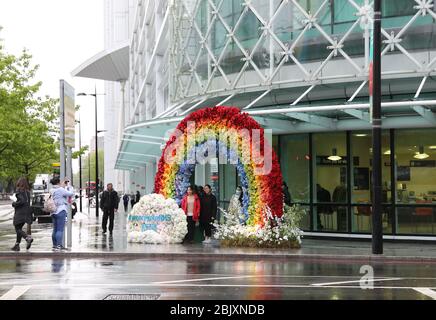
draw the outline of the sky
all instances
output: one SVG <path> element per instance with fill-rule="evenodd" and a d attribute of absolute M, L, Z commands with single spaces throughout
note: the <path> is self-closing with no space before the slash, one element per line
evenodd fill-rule
<path fill-rule="evenodd" d="M 71 72 L 90 58 L 104 49 L 104 5 L 103 0 L 0 0 L 0 24 L 3 28 L 0 32 L 0 37 L 6 52 L 18 55 L 25 47 L 33 57 L 32 62 L 41 66 L 35 79 L 44 82 L 40 91 L 40 96 L 48 95 L 54 98 L 59 98 L 59 82 L 62 78 L 75 88 L 76 94 L 82 92 L 93 93 L 96 85 L 98 93 L 104 93 L 104 82 L 91 79 L 71 77 Z M 80 105 L 82 109 L 80 116 L 82 124 L 82 145 L 89 145 L 95 130 L 94 117 L 94 97 L 76 97 L 76 104 Z M 98 116 L 99 130 L 104 129 L 104 99 L 102 95 L 98 101 Z M 77 171 L 79 161 L 74 161 L 73 168 Z M 76 139 L 76 146 L 78 150 L 78 128 L 77 126 Z M 77 120 L 80 115 L 76 114 Z"/>

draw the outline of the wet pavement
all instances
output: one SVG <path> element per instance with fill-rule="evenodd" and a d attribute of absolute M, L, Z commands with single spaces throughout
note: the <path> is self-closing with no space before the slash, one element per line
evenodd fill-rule
<path fill-rule="evenodd" d="M 365 242 L 303 239 L 303 249 L 295 250 L 283 250 L 220 248 L 217 243 L 205 246 L 201 244 L 187 245 L 155 245 L 131 244 L 126 242 L 126 227 L 127 213 L 117 212 L 113 237 L 101 233 L 100 220 L 95 219 L 95 209 L 78 215 L 73 224 L 73 245 L 70 252 L 62 253 L 51 253 L 51 224 L 34 224 L 31 231 L 35 241 L 30 251 L 26 252 L 22 243 L 22 251 L 18 255 L 9 251 L 15 240 L 12 224 L 12 212 L 9 205 L 0 203 L 0 300 L 104 300 L 115 296 L 122 297 L 138 297 L 144 299 L 194 300 L 203 299 L 216 300 L 251 299 L 298 300 L 305 299 L 328 300 L 355 299 L 375 300 L 404 299 L 421 300 L 436 299 L 436 246 L 431 244 L 385 243 L 385 256 L 397 257 L 398 261 L 381 260 L 367 261 L 356 259 L 360 257 L 370 257 L 371 243 Z M 369 273 L 363 279 L 364 271 Z"/>
<path fill-rule="evenodd" d="M 208 259 L 200 259 L 164 261 L 157 259 L 114 260 L 86 259 L 48 259 L 18 260 L 0 260 L 0 301 L 5 298 L 23 300 L 102 300 L 113 295 L 142 295 L 145 300 L 148 295 L 155 296 L 162 300 L 231 300 L 235 299 L 246 300 L 304 300 L 308 299 L 321 300 L 387 300 L 396 299 L 421 300 L 436 299 L 436 286 L 435 267 L 423 265 L 404 265 L 372 264 L 374 279 L 362 281 L 361 264 L 339 263 L 321 263 L 274 261 L 212 261 Z"/>
<path fill-rule="evenodd" d="M 127 243 L 127 234 L 126 229 L 127 213 L 122 211 L 116 213 L 115 226 L 113 236 L 102 234 L 101 224 L 102 216 L 101 212 L 98 220 L 95 216 L 95 208 L 84 208 L 84 213 L 78 213 L 73 222 L 73 245 L 67 253 L 56 253 L 51 252 L 52 244 L 51 236 L 52 228 L 50 223 L 40 224 L 36 222 L 32 225 L 32 235 L 35 240 L 30 251 L 26 252 L 24 241 L 21 246 L 21 251 L 18 255 L 10 250 L 15 242 L 15 235 L 12 223 L 13 212 L 10 204 L 2 202 L 0 206 L 0 256 L 6 258 L 11 257 L 46 257 L 66 255 L 72 257 L 95 258 L 111 257 L 122 258 L 157 257 L 161 258 L 165 256 L 170 259 L 175 258 L 210 257 L 223 259 L 230 258 L 239 259 L 262 258 L 294 258 L 345 259 L 350 261 L 375 260 L 381 258 L 385 261 L 398 259 L 406 261 L 419 261 L 436 264 L 436 245 L 431 243 L 412 243 L 386 242 L 384 246 L 384 255 L 381 257 L 371 256 L 371 243 L 367 241 L 346 241 L 303 239 L 303 248 L 294 250 L 284 249 L 224 248 L 220 247 L 218 242 L 208 245 L 197 244 L 191 245 L 151 245 Z"/>

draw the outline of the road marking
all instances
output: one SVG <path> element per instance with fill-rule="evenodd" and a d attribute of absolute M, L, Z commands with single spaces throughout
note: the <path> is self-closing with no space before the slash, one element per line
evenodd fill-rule
<path fill-rule="evenodd" d="M 361 280 L 363 279 L 351 281 L 332 282 L 328 283 L 322 283 L 310 284 L 313 286 L 329 286 L 341 284 L 354 283 L 360 283 L 364 281 L 365 283 L 368 282 L 374 282 L 387 281 L 391 281 L 402 280 L 402 278 L 384 278 L 380 279 L 369 279 Z"/>
<path fill-rule="evenodd" d="M 16 300 L 25 293 L 32 287 L 30 286 L 14 286 L 13 288 L 2 296 L 1 295 L 0 300 Z"/>
<path fill-rule="evenodd" d="M 420 292 L 420 293 L 430 297 L 434 300 L 436 300 L 436 291 L 432 290 L 428 288 L 413 288 L 415 291 Z"/>
<path fill-rule="evenodd" d="M 47 284 L 33 285 L 32 288 L 60 288 L 64 289 L 69 288 L 85 288 L 89 287 L 108 288 L 123 287 L 127 288 L 138 287 L 160 287 L 164 288 L 183 287 L 222 287 L 224 288 L 229 287 L 252 288 L 291 288 L 322 289 L 357 289 L 361 290 L 361 286 L 327 286 L 329 287 L 306 285 L 301 285 L 295 284 L 285 285 L 277 284 L 279 285 L 269 284 L 262 285 L 260 284 L 204 284 L 190 283 L 168 284 L 138 283 L 133 284 L 119 283 L 93 283 L 95 284 L 87 283 L 69 283 L 67 284 Z M 416 288 L 407 286 L 402 287 L 386 286 L 378 286 L 373 289 L 406 290 L 412 290 Z M 428 289 L 436 290 L 436 287 Z"/>
<path fill-rule="evenodd" d="M 194 279 L 192 279 L 174 280 L 168 281 L 153 282 L 150 284 L 163 284 L 180 283 L 187 282 L 206 281 L 221 280 L 236 279 L 249 278 L 254 277 L 258 277 L 254 275 L 246 275 L 248 276 L 244 276 L 226 277 L 206 278 Z"/>

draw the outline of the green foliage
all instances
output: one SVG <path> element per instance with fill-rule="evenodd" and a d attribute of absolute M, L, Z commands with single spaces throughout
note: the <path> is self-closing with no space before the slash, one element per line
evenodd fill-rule
<path fill-rule="evenodd" d="M 83 157 L 85 153 L 89 150 L 89 146 L 85 146 L 83 147 L 79 150 L 72 153 L 72 159 L 77 159 L 81 156 Z"/>
<path fill-rule="evenodd" d="M 37 173 L 51 172 L 51 163 L 59 160 L 57 153 L 58 145 L 56 138 L 58 131 L 56 124 L 58 116 L 58 101 L 47 96 L 43 99 L 37 96 L 42 83 L 34 80 L 38 67 L 33 65 L 31 61 L 32 57 L 27 51 L 23 51 L 21 55 L 17 57 L 6 53 L 0 45 L 0 182 L 15 180 L 22 175 L 26 176 L 32 181 Z"/>
<path fill-rule="evenodd" d="M 82 183 L 84 187 L 87 181 L 96 181 L 95 176 L 95 152 L 90 152 L 86 157 L 82 156 Z M 104 182 L 104 151 L 100 149 L 98 153 L 99 171 L 99 178 L 101 182 Z M 73 178 L 75 186 L 79 186 L 79 173 L 75 173 Z M 90 173 L 90 178 L 89 176 Z"/>

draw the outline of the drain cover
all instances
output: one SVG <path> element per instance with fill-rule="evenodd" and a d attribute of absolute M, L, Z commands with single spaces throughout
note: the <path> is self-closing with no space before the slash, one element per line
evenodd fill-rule
<path fill-rule="evenodd" d="M 105 298 L 102 300 L 157 300 L 160 298 L 160 294 L 111 294 L 113 295 L 109 295 Z"/>

